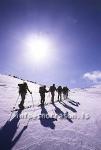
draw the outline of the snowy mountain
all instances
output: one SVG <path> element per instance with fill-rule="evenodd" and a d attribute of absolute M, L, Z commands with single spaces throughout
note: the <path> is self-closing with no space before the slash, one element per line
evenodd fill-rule
<path fill-rule="evenodd" d="M 46 106 L 42 108 L 38 106 L 40 104 L 40 100 L 39 89 L 40 85 L 31 82 L 27 82 L 30 90 L 33 92 L 32 97 L 28 92 L 25 101 L 25 107 L 32 106 L 34 101 L 34 107 L 27 108 L 20 112 L 16 111 L 12 112 L 14 105 L 17 109 L 20 99 L 18 92 L 18 83 L 22 83 L 22 80 L 9 76 L 4 75 L 0 75 L 0 150 L 11 150 L 9 149 L 18 150 L 101 150 L 101 98 L 101 85 L 97 85 L 93 87 L 86 89 L 74 89 L 70 91 L 69 95 L 69 99 L 66 100 L 60 103 L 56 101 L 54 106 L 50 102 L 51 98 L 49 93 L 46 94 Z M 57 92 L 54 100 L 57 101 Z M 77 103 L 79 101 L 80 105 Z M 17 105 L 16 103 L 17 100 Z"/>

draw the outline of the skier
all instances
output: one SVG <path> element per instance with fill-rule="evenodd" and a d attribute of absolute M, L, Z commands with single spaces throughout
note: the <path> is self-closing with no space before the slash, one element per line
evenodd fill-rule
<path fill-rule="evenodd" d="M 30 91 L 26 82 L 23 82 L 23 84 L 18 84 L 19 88 L 19 95 L 21 95 L 21 101 L 19 105 L 20 110 L 21 109 L 24 109 L 24 105 L 25 97 L 28 90 L 31 95 L 33 93 Z"/>
<path fill-rule="evenodd" d="M 68 92 L 70 91 L 67 86 L 65 87 L 63 87 L 63 92 L 64 100 L 68 98 Z"/>
<path fill-rule="evenodd" d="M 45 98 L 45 93 L 49 92 L 46 90 L 46 85 L 45 85 L 41 87 L 40 86 L 39 91 L 41 99 L 41 105 L 44 106 Z"/>
<path fill-rule="evenodd" d="M 61 101 L 62 99 L 62 87 L 60 85 L 57 89 L 58 95 L 58 101 Z"/>
<path fill-rule="evenodd" d="M 56 88 L 54 83 L 52 86 L 51 85 L 49 90 L 51 93 L 51 100 L 54 105 L 54 99 Z"/>

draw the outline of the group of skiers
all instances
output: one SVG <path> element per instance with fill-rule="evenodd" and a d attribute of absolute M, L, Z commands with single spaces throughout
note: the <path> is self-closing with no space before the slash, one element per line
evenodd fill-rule
<path fill-rule="evenodd" d="M 53 86 L 50 86 L 49 90 L 47 92 L 46 86 L 43 86 L 39 88 L 39 91 L 41 99 L 41 105 L 44 105 L 45 99 L 45 93 L 50 92 L 51 94 L 51 102 L 54 104 L 55 91 L 56 92 L 58 93 L 58 101 L 61 101 L 62 99 L 62 92 L 65 100 L 66 99 L 68 98 L 68 92 L 70 91 L 67 87 L 63 87 L 63 88 L 60 86 L 59 85 L 57 89 L 55 86 L 55 84 L 51 85 Z"/>
<path fill-rule="evenodd" d="M 55 92 L 59 93 L 58 94 L 58 101 L 61 101 L 62 99 L 62 93 L 65 100 L 66 99 L 68 98 L 68 92 L 70 91 L 67 87 L 63 87 L 62 89 L 62 86 L 58 86 L 58 87 L 57 89 L 54 83 L 52 86 L 50 86 L 49 90 L 46 89 L 46 85 L 40 87 L 39 90 L 40 95 L 41 99 L 41 105 L 44 106 L 45 100 L 45 93 L 46 93 L 50 92 L 51 94 L 51 101 L 53 105 L 54 103 Z M 33 93 L 30 91 L 26 82 L 22 83 L 24 84 L 18 84 L 19 88 L 19 93 L 21 96 L 21 101 L 19 105 L 20 110 L 21 109 L 24 109 L 24 102 L 27 91 L 29 91 L 30 95 L 31 94 Z"/>

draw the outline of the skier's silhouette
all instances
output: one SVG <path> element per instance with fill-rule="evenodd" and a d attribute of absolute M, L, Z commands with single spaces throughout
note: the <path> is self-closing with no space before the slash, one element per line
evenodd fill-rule
<path fill-rule="evenodd" d="M 49 90 L 51 93 L 51 100 L 54 105 L 54 99 L 56 88 L 54 83 L 52 86 L 51 85 Z"/>
<path fill-rule="evenodd" d="M 69 91 L 68 87 L 63 87 L 63 92 L 64 100 L 68 98 L 68 93 L 70 90 Z"/>
<path fill-rule="evenodd" d="M 62 99 L 62 87 L 60 85 L 57 89 L 58 95 L 58 101 L 61 101 Z"/>
<path fill-rule="evenodd" d="M 40 86 L 39 91 L 41 99 L 41 105 L 44 105 L 45 99 L 45 93 L 49 92 L 46 90 L 46 86 L 45 85 L 41 87 Z"/>
<path fill-rule="evenodd" d="M 21 101 L 19 105 L 19 106 L 20 109 L 24 109 L 24 105 L 25 97 L 28 90 L 31 95 L 33 93 L 30 91 L 26 82 L 22 83 L 24 84 L 18 84 L 19 88 L 19 93 L 21 96 Z"/>

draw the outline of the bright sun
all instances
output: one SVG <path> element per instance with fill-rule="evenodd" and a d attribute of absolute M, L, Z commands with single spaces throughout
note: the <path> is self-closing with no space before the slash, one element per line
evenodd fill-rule
<path fill-rule="evenodd" d="M 27 38 L 26 42 L 28 51 L 28 55 L 30 56 L 30 59 L 34 59 L 36 61 L 41 62 L 45 61 L 45 59 L 49 57 L 50 47 L 50 43 L 48 39 L 44 37 L 40 36 L 33 36 L 35 37 L 31 37 Z"/>

